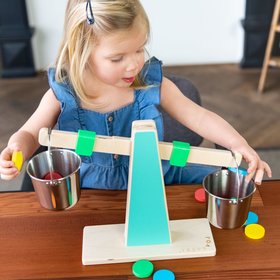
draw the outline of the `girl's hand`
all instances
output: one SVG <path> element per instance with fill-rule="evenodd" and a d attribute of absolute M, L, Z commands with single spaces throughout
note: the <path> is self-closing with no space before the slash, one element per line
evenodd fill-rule
<path fill-rule="evenodd" d="M 18 170 L 15 164 L 12 160 L 12 156 L 14 152 L 18 152 L 19 150 L 19 148 L 15 145 L 14 145 L 6 147 L 1 153 L 0 156 L 0 169 L 1 179 L 5 180 L 9 180 L 13 179 L 19 175 L 20 171 L 21 170 Z"/>
<path fill-rule="evenodd" d="M 246 178 L 247 181 L 249 181 L 255 176 L 254 182 L 258 185 L 260 185 L 262 181 L 264 174 L 266 173 L 270 179 L 272 176 L 272 172 L 270 167 L 265 161 L 261 160 L 259 156 L 254 149 L 253 149 L 247 144 L 233 150 L 240 152 L 247 163 L 248 164 L 248 168 L 247 170 L 248 174 Z"/>

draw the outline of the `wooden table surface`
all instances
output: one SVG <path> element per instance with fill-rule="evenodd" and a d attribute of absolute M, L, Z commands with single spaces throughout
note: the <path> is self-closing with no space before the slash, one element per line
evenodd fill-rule
<path fill-rule="evenodd" d="M 0 279 L 96 279 L 100 280 L 111 279 L 115 280 L 128 279 L 138 279 L 132 275 L 131 268 L 132 263 L 87 266 L 83 266 L 81 261 L 82 249 L 82 237 L 83 227 L 89 225 L 124 223 L 125 219 L 126 191 L 113 191 L 83 190 L 80 200 L 74 208 L 66 211 L 50 211 L 42 209 L 37 201 L 35 193 L 20 192 L 16 193 L 0 193 Z M 218 229 L 211 226 L 217 250 L 216 256 L 212 257 L 157 261 L 153 261 L 156 270 L 165 268 L 173 271 L 177 279 L 280 279 L 280 181 L 264 181 L 254 195 L 250 209 L 259 215 L 259 223 L 266 228 L 266 236 L 260 240 L 250 240 L 244 234 L 244 229 L 224 230 Z M 166 189 L 170 220 L 205 217 L 205 204 L 196 202 L 193 195 L 195 190 L 202 186 L 195 185 L 191 186 L 173 186 Z"/>

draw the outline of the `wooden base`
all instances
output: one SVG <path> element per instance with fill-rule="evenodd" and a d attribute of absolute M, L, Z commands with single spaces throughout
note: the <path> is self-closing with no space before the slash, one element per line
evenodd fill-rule
<path fill-rule="evenodd" d="M 141 246 L 125 246 L 124 237 L 125 224 L 118 224 L 94 226 L 87 226 L 84 228 L 83 237 L 82 264 L 87 265 L 132 262 L 142 259 L 157 260 L 169 259 L 190 258 L 215 256 L 216 252 L 216 249 L 210 226 L 208 221 L 205 217 L 200 219 L 174 220 L 170 222 L 170 227 L 172 240 L 172 244 Z"/>

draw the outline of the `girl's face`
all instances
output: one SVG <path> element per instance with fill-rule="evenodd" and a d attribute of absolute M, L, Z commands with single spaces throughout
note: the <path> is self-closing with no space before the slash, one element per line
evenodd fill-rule
<path fill-rule="evenodd" d="M 145 30 L 133 27 L 130 31 L 121 31 L 101 37 L 98 44 L 92 53 L 90 59 L 90 66 L 96 80 L 95 82 L 116 87 L 129 87 L 134 81 L 136 76 L 141 70 L 145 62 L 144 55 L 144 48 L 147 38 Z"/>

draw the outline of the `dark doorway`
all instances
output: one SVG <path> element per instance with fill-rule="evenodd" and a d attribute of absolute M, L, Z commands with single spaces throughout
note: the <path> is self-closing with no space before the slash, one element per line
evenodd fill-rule
<path fill-rule="evenodd" d="M 275 3 L 275 0 L 246 0 L 246 8 L 245 17 L 242 21 L 242 25 L 245 32 L 243 57 L 241 63 L 241 67 L 245 68 L 248 67 L 262 67 L 270 26 L 274 7 Z M 280 42 L 280 34 L 277 34 L 272 52 L 274 56 L 280 56 L 279 40 Z"/>
<path fill-rule="evenodd" d="M 35 74 L 31 41 L 34 30 L 33 28 L 29 27 L 25 0 L 0 0 L 0 47 L 1 77 L 11 77 L 34 76 Z"/>

